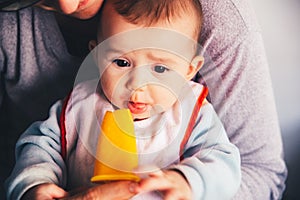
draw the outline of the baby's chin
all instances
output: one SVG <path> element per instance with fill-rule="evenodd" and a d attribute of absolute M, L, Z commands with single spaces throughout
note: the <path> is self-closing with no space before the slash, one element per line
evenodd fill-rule
<path fill-rule="evenodd" d="M 165 112 L 165 110 L 161 108 L 160 109 L 154 108 L 156 109 L 151 109 L 151 110 L 141 114 L 133 114 L 132 112 L 132 114 L 134 121 L 139 121 L 147 119 L 152 117 L 156 115 L 163 114 L 161 113 Z"/>
<path fill-rule="evenodd" d="M 145 120 L 151 117 L 151 115 L 147 114 L 132 114 L 134 122 L 135 121 L 140 121 Z"/>

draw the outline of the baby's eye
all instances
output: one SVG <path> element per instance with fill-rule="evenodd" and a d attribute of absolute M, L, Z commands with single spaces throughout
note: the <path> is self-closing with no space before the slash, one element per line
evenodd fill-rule
<path fill-rule="evenodd" d="M 158 65 L 154 67 L 154 71 L 158 73 L 163 73 L 169 69 L 165 67 L 160 65 Z"/>
<path fill-rule="evenodd" d="M 122 67 L 130 67 L 130 64 L 127 60 L 123 59 L 115 59 L 114 61 L 113 59 L 113 64 L 114 62 L 117 66 Z"/>

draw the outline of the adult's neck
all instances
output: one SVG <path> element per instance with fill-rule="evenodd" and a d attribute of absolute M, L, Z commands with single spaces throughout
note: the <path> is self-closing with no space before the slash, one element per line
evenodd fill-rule
<path fill-rule="evenodd" d="M 59 13 L 55 13 L 55 16 L 58 24 L 65 40 L 69 53 L 75 56 L 84 57 L 89 53 L 88 44 L 89 40 L 96 39 L 97 26 L 99 25 L 98 21 L 98 17 L 97 15 L 91 19 L 85 20 L 75 19 L 77 18 L 67 16 Z"/>

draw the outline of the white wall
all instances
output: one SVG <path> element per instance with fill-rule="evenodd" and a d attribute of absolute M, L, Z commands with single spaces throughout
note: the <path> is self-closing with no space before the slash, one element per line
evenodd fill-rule
<path fill-rule="evenodd" d="M 253 0 L 253 5 L 257 15 L 262 31 L 269 63 L 274 90 L 276 103 L 278 112 L 284 145 L 285 153 L 285 157 L 289 169 L 288 186 L 289 199 L 300 198 L 300 191 L 295 190 L 299 187 L 300 179 L 300 124 L 300 11 L 300 0 Z"/>
<path fill-rule="evenodd" d="M 300 74 L 300 0 L 254 0 L 253 3 L 257 16 L 261 26 L 271 72 L 279 115 L 282 128 L 288 128 L 300 119 L 300 82 L 299 78 Z"/>

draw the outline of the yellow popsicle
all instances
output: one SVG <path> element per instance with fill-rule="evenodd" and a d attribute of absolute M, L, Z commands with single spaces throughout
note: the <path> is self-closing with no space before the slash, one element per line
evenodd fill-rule
<path fill-rule="evenodd" d="M 138 165 L 138 159 L 136 141 L 134 130 L 133 120 L 130 111 L 127 109 L 121 109 L 113 112 L 107 111 L 103 119 L 101 127 L 101 133 L 99 137 L 98 141 L 95 164 L 94 169 L 94 175 L 91 179 L 92 182 L 108 181 L 117 180 L 132 180 L 137 181 L 141 179 L 132 172 Z"/>

